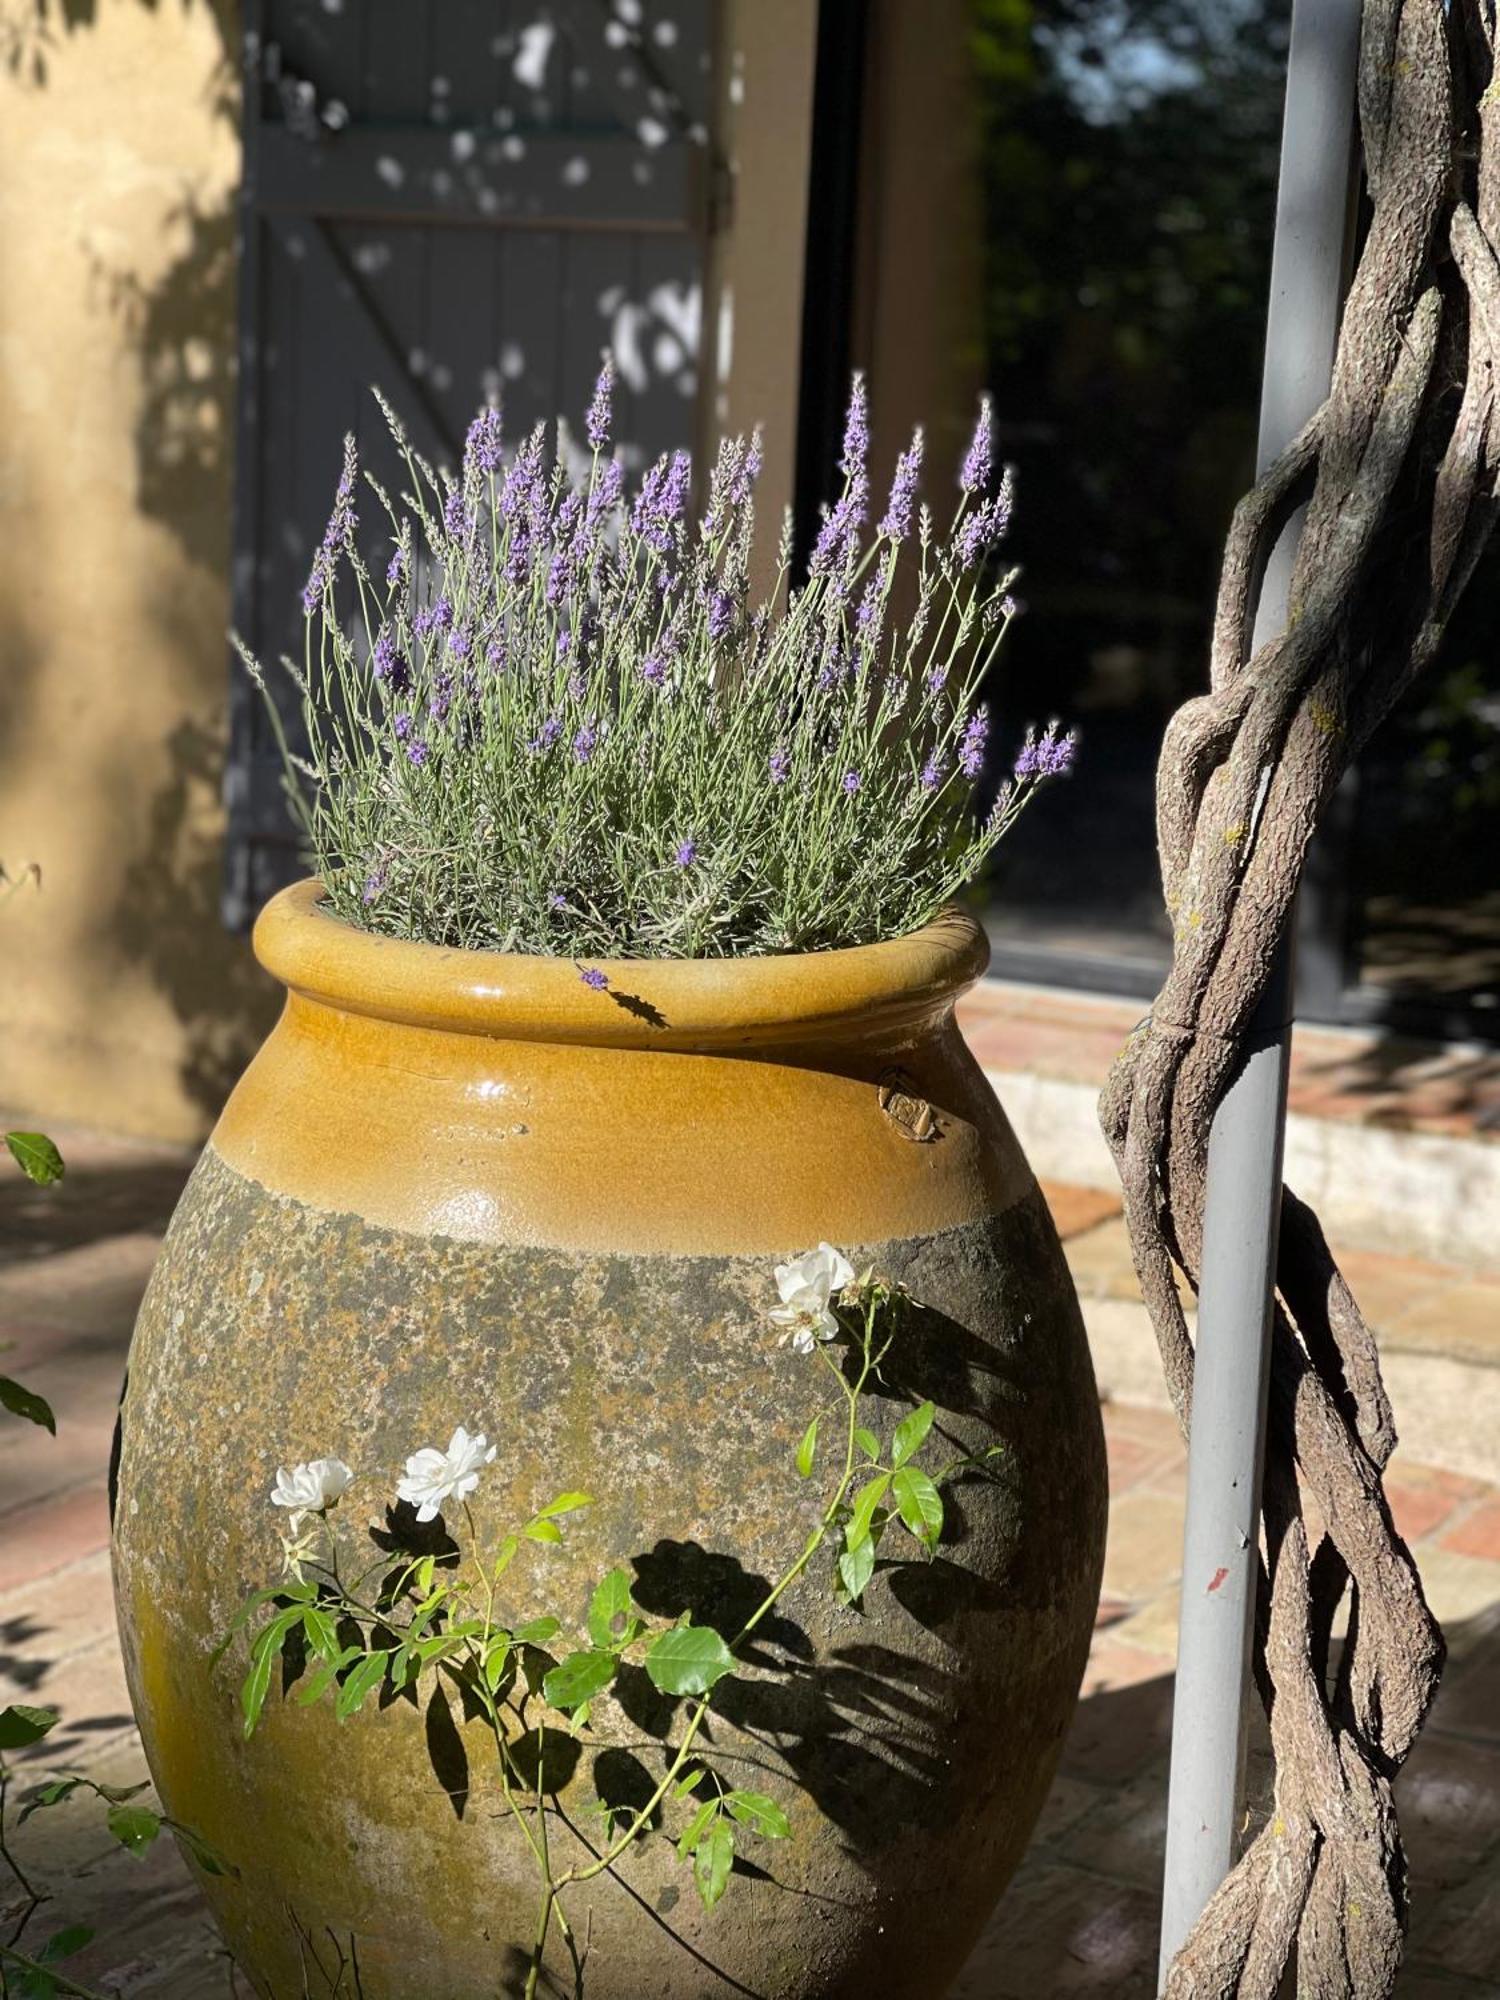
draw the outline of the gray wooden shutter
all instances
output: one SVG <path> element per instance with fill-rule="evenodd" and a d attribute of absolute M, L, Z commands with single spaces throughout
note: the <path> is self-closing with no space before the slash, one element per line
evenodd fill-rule
<path fill-rule="evenodd" d="M 388 488 L 399 482 L 370 387 L 377 384 L 401 412 L 419 450 L 455 466 L 469 417 L 498 388 L 509 438 L 562 410 L 578 428 L 603 346 L 612 345 L 622 374 L 616 431 L 646 456 L 695 442 L 705 250 L 716 184 L 707 132 L 718 4 L 702 0 L 247 0 L 233 604 L 235 626 L 262 660 L 290 718 L 292 692 L 275 660 L 302 649 L 300 590 L 326 519 L 346 430 Z M 232 664 L 225 921 L 239 928 L 299 865 L 272 736 L 259 696 Z"/>

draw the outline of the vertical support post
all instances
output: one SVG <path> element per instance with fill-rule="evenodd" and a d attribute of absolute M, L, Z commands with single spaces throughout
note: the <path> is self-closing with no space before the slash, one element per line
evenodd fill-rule
<path fill-rule="evenodd" d="M 1243 1760 L 1256 1577 L 1273 1288 L 1276 1267 L 1293 976 L 1290 929 L 1252 1027 L 1246 1059 L 1217 1112 L 1210 1136 L 1189 1458 L 1180 1635 L 1173 1725 L 1161 1944 L 1160 1985 L 1203 1909 L 1236 1860 L 1244 1803 Z M 1258 450 L 1262 473 L 1324 402 L 1331 382 L 1351 230 L 1360 0 L 1294 0 Z M 1256 647 L 1284 631 L 1299 519 L 1290 524 L 1267 563 L 1256 620 Z"/>

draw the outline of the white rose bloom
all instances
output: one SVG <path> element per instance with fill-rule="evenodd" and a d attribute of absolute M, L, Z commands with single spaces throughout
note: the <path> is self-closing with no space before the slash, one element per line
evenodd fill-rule
<path fill-rule="evenodd" d="M 297 1511 L 320 1513 L 335 1504 L 347 1490 L 353 1478 L 352 1469 L 339 1458 L 322 1458 L 278 1469 L 271 1497 L 272 1504 Z"/>
<path fill-rule="evenodd" d="M 419 1523 L 428 1523 L 438 1516 L 442 1503 L 449 1498 L 462 1500 L 476 1489 L 481 1468 L 495 1459 L 498 1447 L 488 1444 L 483 1432 L 471 1437 L 463 1425 L 456 1428 L 445 1452 L 427 1446 L 406 1460 L 406 1473 L 397 1486 L 397 1498 L 415 1506 Z"/>
<path fill-rule="evenodd" d="M 832 1341 L 840 1330 L 831 1303 L 834 1297 L 856 1279 L 853 1267 L 841 1253 L 825 1241 L 819 1246 L 786 1264 L 775 1266 L 774 1276 L 782 1304 L 769 1315 L 774 1323 L 788 1330 L 794 1351 L 809 1354 L 818 1342 Z"/>

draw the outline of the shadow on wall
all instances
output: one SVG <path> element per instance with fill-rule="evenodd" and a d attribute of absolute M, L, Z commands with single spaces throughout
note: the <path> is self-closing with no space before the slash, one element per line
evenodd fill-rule
<path fill-rule="evenodd" d="M 139 369 L 135 504 L 142 516 L 170 532 L 195 575 L 146 611 L 169 658 L 202 665 L 211 700 L 188 694 L 164 741 L 166 776 L 147 807 L 132 797 L 128 813 L 137 831 L 107 935 L 120 960 L 146 971 L 183 1026 L 179 1071 L 185 1095 L 210 1121 L 274 1016 L 275 994 L 254 965 L 244 941 L 224 934 L 218 908 L 223 862 L 222 784 L 227 728 L 227 677 L 217 675 L 227 618 L 237 259 L 234 189 L 215 201 L 187 183 L 161 224 L 177 255 L 153 283 L 95 253 L 89 266 L 90 291 L 117 326 L 122 353 Z M 96 26 L 102 0 L 0 0 L 0 60 L 23 89 L 45 90 L 72 37 Z M 174 14 L 208 13 L 221 45 L 206 85 L 205 116 L 238 129 L 240 11 L 233 0 L 132 0 L 170 34 Z"/>
<path fill-rule="evenodd" d="M 244 940 L 227 937 L 221 926 L 222 821 L 217 808 L 223 772 L 224 733 L 185 718 L 167 740 L 171 776 L 153 799 L 142 849 L 127 868 L 113 926 L 113 942 L 127 959 L 146 966 L 183 1027 L 179 1069 L 184 1092 L 211 1121 L 273 1021 L 279 995 L 252 958 Z"/>

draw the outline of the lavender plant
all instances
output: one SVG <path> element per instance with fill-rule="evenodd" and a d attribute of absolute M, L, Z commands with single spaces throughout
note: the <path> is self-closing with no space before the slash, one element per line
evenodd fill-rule
<path fill-rule="evenodd" d="M 304 590 L 305 659 L 285 662 L 300 691 L 308 754 L 293 753 L 270 706 L 310 859 L 337 914 L 372 932 L 440 943 L 586 958 L 731 955 L 817 950 L 877 941 L 916 929 L 975 875 L 1040 785 L 1070 768 L 1075 742 L 1055 725 L 1027 737 L 993 800 L 984 777 L 991 720 L 978 692 L 1017 607 L 995 555 L 1011 520 L 1012 474 L 995 466 L 992 410 L 983 403 L 945 535 L 919 497 L 924 437 L 914 433 L 872 532 L 867 391 L 856 376 L 844 431 L 841 493 L 824 513 L 804 581 L 792 583 L 790 517 L 782 527 L 774 585 L 758 607 L 749 593 L 760 435 L 722 442 L 699 517 L 690 515 L 693 467 L 683 451 L 660 457 L 631 494 L 610 444 L 614 375 L 607 358 L 586 416 L 587 466 L 575 482 L 562 426 L 550 468 L 541 425 L 507 455 L 496 408 L 475 416 L 457 477 L 434 471 L 381 400 L 410 482 L 397 499 L 363 475 L 389 525 L 390 546 L 371 570 L 358 541 L 359 464 L 351 437 L 328 526 Z"/>

